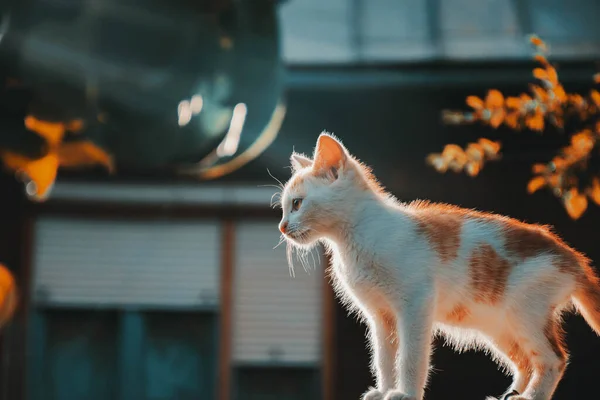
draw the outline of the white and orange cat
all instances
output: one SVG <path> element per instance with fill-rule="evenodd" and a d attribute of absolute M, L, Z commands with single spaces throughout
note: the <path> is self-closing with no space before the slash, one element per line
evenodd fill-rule
<path fill-rule="evenodd" d="M 325 244 L 333 258 L 332 271 L 337 292 L 350 309 L 357 312 L 368 323 L 376 387 L 364 394 L 363 400 L 419 400 L 423 398 L 429 372 L 432 335 L 442 333 L 459 349 L 476 348 L 489 349 L 497 361 L 509 368 L 514 378 L 512 385 L 501 398 L 528 400 L 546 400 L 551 398 L 565 370 L 567 357 L 561 326 L 561 313 L 574 305 L 596 333 L 600 334 L 600 286 L 587 258 L 567 245 L 546 227 L 522 223 L 511 218 L 444 205 L 418 201 L 406 204 L 399 202 L 382 189 L 366 167 L 350 155 L 340 142 L 331 135 L 324 133 L 319 136 L 313 159 L 294 152 L 291 157 L 293 175 L 284 188 L 281 200 L 283 215 L 279 227 L 289 244 L 307 249 L 319 241 Z"/>

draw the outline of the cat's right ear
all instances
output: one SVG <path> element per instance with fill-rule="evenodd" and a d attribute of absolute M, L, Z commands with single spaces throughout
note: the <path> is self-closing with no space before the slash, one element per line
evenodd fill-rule
<path fill-rule="evenodd" d="M 345 149 L 342 145 L 333 135 L 323 132 L 319 137 L 316 145 L 313 167 L 314 170 L 317 174 L 331 176 L 334 180 L 338 178 L 339 170 L 345 166 L 347 162 L 348 156 Z"/>
<path fill-rule="evenodd" d="M 295 172 L 301 169 L 305 168 L 310 167 L 313 165 L 313 161 L 309 158 L 304 155 L 299 153 L 293 152 L 290 158 L 292 169 Z"/>

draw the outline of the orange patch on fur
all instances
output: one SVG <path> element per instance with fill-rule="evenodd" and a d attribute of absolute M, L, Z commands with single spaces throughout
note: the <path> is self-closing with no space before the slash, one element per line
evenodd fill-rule
<path fill-rule="evenodd" d="M 475 301 L 482 303 L 496 304 L 502 297 L 505 291 L 508 278 L 512 268 L 511 264 L 505 259 L 498 255 L 492 246 L 488 244 L 483 244 L 474 249 L 470 257 L 469 266 L 471 282 L 474 292 Z"/>
<path fill-rule="evenodd" d="M 458 250 L 460 246 L 460 236 L 462 224 L 462 216 L 454 214 L 440 214 L 429 212 L 420 212 L 415 215 L 418 232 L 426 236 L 432 246 L 437 252 L 441 262 L 445 263 L 454 260 L 458 255 Z"/>
<path fill-rule="evenodd" d="M 467 307 L 462 304 L 458 304 L 447 314 L 446 319 L 451 323 L 459 323 L 463 322 L 466 318 L 470 316 L 470 311 Z"/>
<path fill-rule="evenodd" d="M 527 381 L 532 378 L 533 372 L 533 365 L 531 360 L 526 354 L 522 347 L 516 341 L 512 341 L 509 348 L 507 356 L 515 366 L 516 366 L 520 373 L 525 375 Z"/>
<path fill-rule="evenodd" d="M 558 322 L 550 318 L 547 322 L 544 328 L 544 333 L 547 340 L 552 350 L 557 357 L 561 360 L 566 362 L 567 354 L 565 349 L 564 338 L 564 332 Z"/>
<path fill-rule="evenodd" d="M 391 343 L 397 342 L 397 323 L 395 315 L 391 311 L 383 309 L 378 310 L 379 317 L 382 321 L 388 337 Z"/>

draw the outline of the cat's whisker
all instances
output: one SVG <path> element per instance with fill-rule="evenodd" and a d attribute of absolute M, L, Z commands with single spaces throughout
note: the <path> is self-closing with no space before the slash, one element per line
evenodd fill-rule
<path fill-rule="evenodd" d="M 277 182 L 278 182 L 279 186 L 280 189 L 283 190 L 285 186 L 280 180 L 273 175 L 272 174 L 268 168 L 267 167 L 267 171 L 270 176 Z"/>
<path fill-rule="evenodd" d="M 286 241 L 286 239 L 284 235 L 280 235 L 280 237 L 279 241 L 275 247 L 273 247 L 273 251 L 274 250 L 280 246 L 280 245 Z"/>
<path fill-rule="evenodd" d="M 289 272 L 291 277 L 295 277 L 295 274 L 293 262 L 293 254 L 292 256 L 294 246 L 289 242 L 287 242 L 286 251 L 286 255 L 288 263 Z"/>

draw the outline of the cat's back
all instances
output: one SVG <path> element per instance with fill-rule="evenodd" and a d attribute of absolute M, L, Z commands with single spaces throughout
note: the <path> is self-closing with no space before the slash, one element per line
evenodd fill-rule
<path fill-rule="evenodd" d="M 550 254 L 579 264 L 586 262 L 585 257 L 569 246 L 556 235 L 549 226 L 526 223 L 513 218 L 496 214 L 458 207 L 454 205 L 419 200 L 406 204 L 406 211 L 413 219 L 417 233 L 426 237 L 438 251 L 442 260 L 455 258 L 459 256 L 459 250 L 463 249 L 466 253 L 470 254 L 477 249 L 496 252 L 513 259 L 525 259 L 543 254 Z"/>

